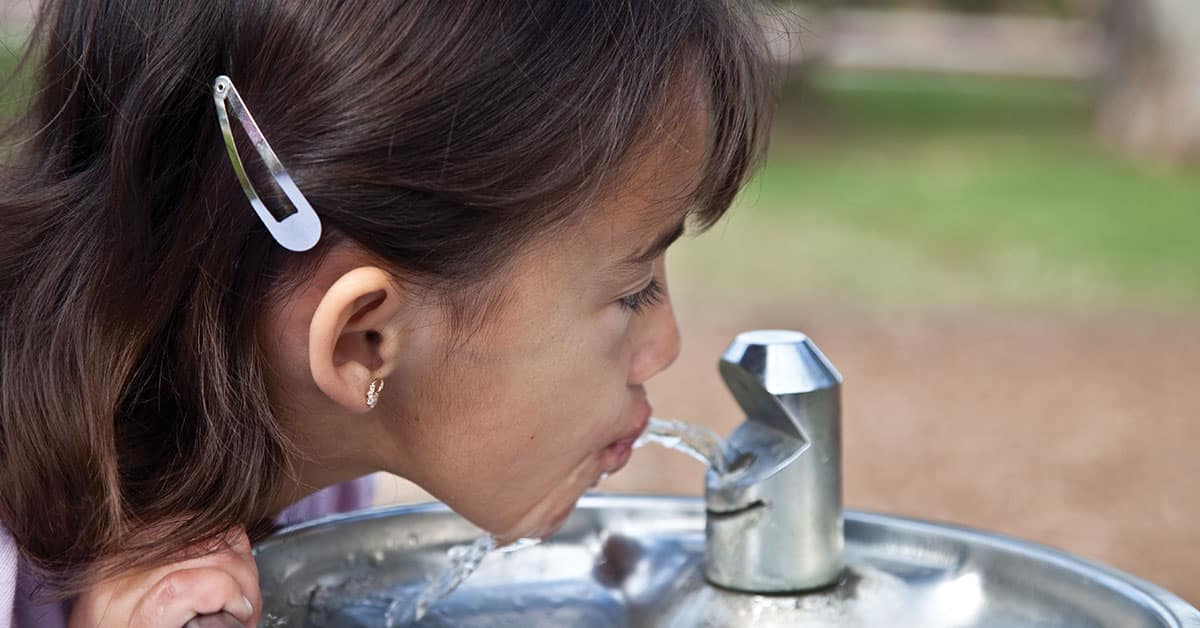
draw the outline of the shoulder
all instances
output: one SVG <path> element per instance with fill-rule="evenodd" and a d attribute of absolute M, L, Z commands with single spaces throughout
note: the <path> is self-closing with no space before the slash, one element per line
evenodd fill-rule
<path fill-rule="evenodd" d="M 40 582 L 23 564 L 15 541 L 4 526 L 0 524 L 0 628 L 60 628 L 66 626 L 70 602 L 47 598 Z"/>
<path fill-rule="evenodd" d="M 0 524 L 0 628 L 12 628 L 13 620 L 13 605 L 17 583 L 17 572 L 19 557 L 16 545 L 10 534 L 4 526 Z"/>

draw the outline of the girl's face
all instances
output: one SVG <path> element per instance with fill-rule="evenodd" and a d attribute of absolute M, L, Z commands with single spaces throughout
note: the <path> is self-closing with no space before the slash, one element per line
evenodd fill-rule
<path fill-rule="evenodd" d="M 562 524 L 579 497 L 605 474 L 619 470 L 631 455 L 633 442 L 644 429 L 652 410 L 643 384 L 674 361 L 679 351 L 679 331 L 667 293 L 664 250 L 683 232 L 680 196 L 692 186 L 695 169 L 686 157 L 690 147 L 697 155 L 702 148 L 667 140 L 644 158 L 619 193 L 604 201 L 567 235 L 541 241 L 520 257 L 503 279 L 506 297 L 489 313 L 483 328 L 468 338 L 442 362 L 400 361 L 378 408 L 390 416 L 393 470 L 420 485 L 468 519 L 504 540 L 548 536 Z M 412 340 L 426 345 L 408 355 L 430 355 L 447 341 L 445 330 L 434 324 Z"/>
<path fill-rule="evenodd" d="M 676 360 L 680 337 L 666 289 L 665 250 L 682 232 L 688 193 L 695 187 L 706 140 L 705 125 L 696 121 L 663 136 L 638 153 L 612 193 L 594 203 L 573 225 L 528 245 L 496 278 L 499 295 L 476 332 L 458 336 L 448 324 L 445 310 L 405 304 L 402 291 L 380 289 L 379 269 L 357 267 L 344 259 L 340 271 L 332 261 L 274 318 L 281 362 L 290 373 L 284 394 L 290 408 L 283 414 L 305 459 L 298 461 L 300 480 L 316 487 L 380 468 L 412 480 L 468 519 L 503 540 L 548 536 L 561 525 L 581 494 L 605 475 L 622 468 L 651 413 L 644 382 Z M 376 408 L 366 413 L 361 395 L 376 372 L 387 382 Z"/>

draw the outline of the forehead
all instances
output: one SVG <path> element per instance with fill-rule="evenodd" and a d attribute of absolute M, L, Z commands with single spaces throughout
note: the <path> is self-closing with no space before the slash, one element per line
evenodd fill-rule
<path fill-rule="evenodd" d="M 604 240 L 613 245 L 608 249 L 613 255 L 628 256 L 638 244 L 647 245 L 658 235 L 680 223 L 686 217 L 706 154 L 707 130 L 707 114 L 700 106 L 684 111 L 671 126 L 652 129 L 612 178 L 607 190 L 596 198 L 583 216 L 584 235 L 595 240 Z"/>
<path fill-rule="evenodd" d="M 678 226 L 687 216 L 706 156 L 708 127 L 707 111 L 703 106 L 689 107 L 675 115 L 662 115 L 672 125 L 649 129 L 643 141 L 630 152 L 624 164 L 607 177 L 604 189 L 582 204 L 569 223 L 538 238 L 520 252 L 509 269 L 513 282 L 507 288 L 524 292 L 533 288 L 578 289 L 589 283 L 612 287 L 608 284 L 632 281 L 645 272 L 645 265 L 632 266 L 622 263 L 647 249 L 660 236 Z"/>
<path fill-rule="evenodd" d="M 546 338 L 566 334 L 564 330 L 549 332 L 557 322 L 576 319 L 558 314 L 592 309 L 598 294 L 612 297 L 615 291 L 632 287 L 649 270 L 645 264 L 629 265 L 625 261 L 649 248 L 662 234 L 673 230 L 686 218 L 705 158 L 707 133 L 706 111 L 699 116 L 654 134 L 633 153 L 604 191 L 578 210 L 570 223 L 543 235 L 521 249 L 506 271 L 507 280 L 498 285 L 503 296 L 496 301 L 506 305 L 492 312 L 490 342 L 496 343 L 506 335 L 499 330 L 540 328 Z M 527 347 L 532 341 L 525 337 L 518 344 Z M 531 320 L 540 321 L 531 327 Z"/>

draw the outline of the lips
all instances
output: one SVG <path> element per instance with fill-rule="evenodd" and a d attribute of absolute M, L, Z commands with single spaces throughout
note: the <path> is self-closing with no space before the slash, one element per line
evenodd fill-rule
<path fill-rule="evenodd" d="M 602 469 L 605 474 L 612 474 L 624 467 L 632 456 L 633 446 L 636 441 L 646 429 L 652 410 L 648 403 L 643 403 L 638 424 L 605 448 L 602 454 Z"/>

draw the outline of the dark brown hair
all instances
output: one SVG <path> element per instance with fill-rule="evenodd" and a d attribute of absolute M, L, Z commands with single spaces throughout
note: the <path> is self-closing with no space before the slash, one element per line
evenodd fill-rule
<path fill-rule="evenodd" d="M 269 300 L 285 293 L 289 277 L 303 277 L 336 242 L 353 241 L 401 276 L 448 298 L 490 278 L 532 236 L 550 232 L 579 211 L 661 118 L 683 76 L 692 76 L 709 107 L 709 151 L 692 204 L 695 222 L 707 227 L 724 212 L 761 154 L 767 124 L 771 81 L 755 7 L 732 0 L 417 0 L 405 2 L 349 2 L 329 0 L 140 0 L 72 2 L 44 1 L 25 62 L 34 76 L 28 113 L 10 136 L 12 152 L 0 178 L 0 517 L 32 564 L 66 590 L 83 585 L 85 575 L 147 565 L 236 524 L 266 519 L 287 469 L 289 439 L 271 411 L 256 323 Z M 229 74 L 261 127 L 324 223 L 325 233 L 316 249 L 296 255 L 275 244 L 246 202 L 224 152 L 211 97 L 212 80 Z M 258 178 L 255 185 L 269 204 L 281 202 L 274 186 Z"/>

